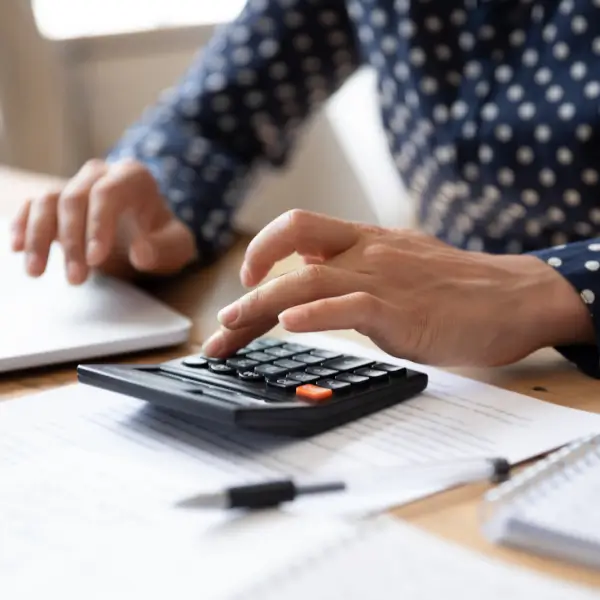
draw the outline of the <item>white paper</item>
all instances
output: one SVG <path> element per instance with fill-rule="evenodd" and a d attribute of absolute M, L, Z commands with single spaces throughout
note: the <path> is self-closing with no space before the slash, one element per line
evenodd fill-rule
<path fill-rule="evenodd" d="M 18 600 L 49 597 L 76 600 L 83 598 L 97 600 L 173 598 L 182 599 L 221 600 L 337 538 L 351 527 L 337 520 L 293 516 L 272 512 L 241 515 L 223 512 L 191 512 L 178 504 L 198 487 L 192 470 L 169 468 L 166 462 L 155 464 L 124 456 L 78 450 L 49 453 L 35 462 L 28 460 L 1 470 L 2 488 L 0 495 L 0 582 L 3 598 Z"/>
<path fill-rule="evenodd" d="M 416 398 L 319 437 L 312 443 L 330 449 L 330 457 L 320 465 L 315 465 L 317 471 L 338 472 L 346 468 L 369 468 L 373 466 L 402 465 L 470 457 L 504 457 L 514 464 L 536 457 L 586 435 L 600 431 L 600 415 L 563 407 L 446 372 L 442 370 L 397 359 L 380 351 L 343 339 L 321 334 L 302 334 L 293 336 L 293 341 L 401 365 L 429 373 L 429 383 L 425 392 Z M 405 504 L 443 490 L 445 486 L 432 486 L 427 489 L 407 489 L 399 482 L 396 490 L 386 484 L 386 490 L 352 495 L 329 495 L 327 502 L 323 498 L 309 497 L 296 503 L 288 509 L 293 511 L 352 515 L 370 513 Z"/>
<path fill-rule="evenodd" d="M 97 591 L 97 598 L 116 597 L 124 584 L 139 586 L 128 597 L 151 597 L 155 590 L 176 590 L 183 599 L 190 590 L 190 573 L 194 573 L 195 597 L 222 598 L 238 586 L 320 543 L 329 536 L 335 537 L 346 524 L 332 517 L 358 516 L 407 502 L 439 490 L 440 485 L 424 490 L 396 487 L 359 496 L 335 494 L 285 505 L 282 510 L 246 516 L 180 509 L 177 504 L 204 490 L 282 475 L 312 478 L 383 466 L 408 464 L 455 457 L 505 456 L 512 461 L 521 461 L 600 429 L 600 416 L 561 407 L 427 368 L 431 378 L 428 391 L 409 401 L 308 440 L 289 440 L 253 433 L 219 430 L 167 415 L 138 400 L 78 384 L 0 404 L 0 475 L 3 489 L 0 500 L 0 580 L 29 590 L 6 596 L 14 600 L 34 596 L 37 588 L 81 598 L 84 584 Z M 297 340 L 376 358 L 390 358 L 332 338 L 299 336 Z"/>
<path fill-rule="evenodd" d="M 386 518 L 371 523 L 358 533 L 350 535 L 341 541 L 266 580 L 252 589 L 237 596 L 235 600 L 388 600 L 392 598 L 412 600 L 435 600 L 439 599 L 484 600 L 593 600 L 598 598 L 598 591 L 590 587 L 576 585 L 492 560 L 426 533 L 406 524 Z"/>

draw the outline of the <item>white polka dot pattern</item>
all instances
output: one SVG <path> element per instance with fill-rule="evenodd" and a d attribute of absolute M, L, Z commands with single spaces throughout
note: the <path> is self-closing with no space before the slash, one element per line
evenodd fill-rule
<path fill-rule="evenodd" d="M 600 1 L 562 0 L 551 5 L 543 0 L 487 0 L 463 2 L 440 0 L 249 0 L 235 22 L 222 27 L 179 84 L 125 134 L 108 159 L 134 157 L 148 165 L 175 213 L 193 228 L 203 262 L 216 256 L 232 241 L 231 221 L 251 178 L 261 163 L 276 168 L 286 164 L 305 120 L 364 63 L 376 71 L 382 121 L 393 160 L 418 205 L 421 228 L 443 240 L 468 250 L 498 253 L 533 252 L 570 280 L 592 312 L 600 287 L 598 254 L 600 241 Z"/>

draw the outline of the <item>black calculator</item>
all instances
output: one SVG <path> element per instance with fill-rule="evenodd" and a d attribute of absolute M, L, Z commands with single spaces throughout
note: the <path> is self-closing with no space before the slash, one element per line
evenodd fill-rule
<path fill-rule="evenodd" d="M 292 437 L 306 437 L 322 432 L 407 400 L 422 392 L 428 386 L 427 374 L 400 366 L 376 361 L 366 358 L 269 338 L 259 338 L 229 358 L 216 359 L 197 354 L 151 365 L 111 364 L 78 365 L 78 380 L 82 383 L 131 396 L 167 410 L 192 417 L 206 423 Z"/>

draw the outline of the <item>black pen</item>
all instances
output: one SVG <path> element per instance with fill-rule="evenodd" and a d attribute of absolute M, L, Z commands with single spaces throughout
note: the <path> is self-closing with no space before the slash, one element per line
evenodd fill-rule
<path fill-rule="evenodd" d="M 183 502 L 179 505 L 190 508 L 223 509 L 262 509 L 275 507 L 304 496 L 344 492 L 350 492 L 360 488 L 377 491 L 391 485 L 398 487 L 403 486 L 407 489 L 426 488 L 430 486 L 442 485 L 449 488 L 464 484 L 481 481 L 500 482 L 505 480 L 510 476 L 511 464 L 504 458 L 480 458 L 420 464 L 412 466 L 376 467 L 346 479 L 300 483 L 290 479 L 273 480 L 261 483 L 231 487 L 200 494 Z"/>

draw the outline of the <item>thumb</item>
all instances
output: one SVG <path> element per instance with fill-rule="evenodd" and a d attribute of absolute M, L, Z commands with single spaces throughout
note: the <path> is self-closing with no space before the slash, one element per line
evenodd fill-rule
<path fill-rule="evenodd" d="M 139 271 L 160 274 L 172 274 L 180 270 L 196 258 L 196 250 L 194 237 L 190 229 L 180 221 L 176 219 L 170 219 L 164 226 L 151 232 L 140 232 L 131 245 L 129 253 L 131 264 Z"/>

